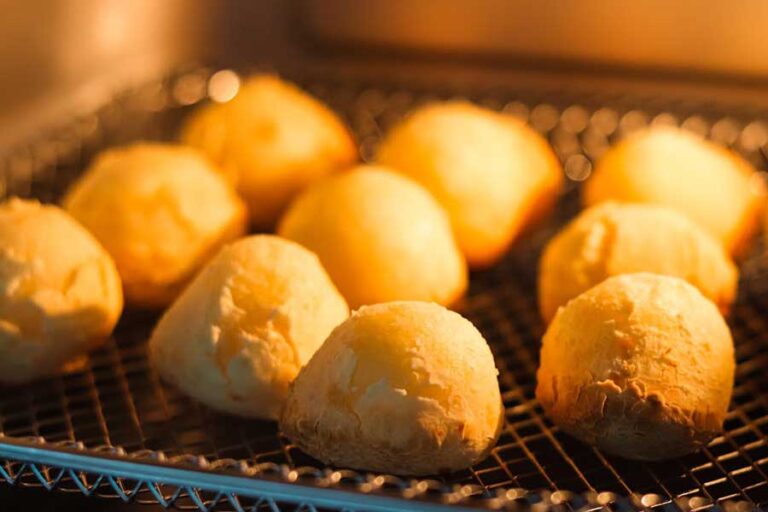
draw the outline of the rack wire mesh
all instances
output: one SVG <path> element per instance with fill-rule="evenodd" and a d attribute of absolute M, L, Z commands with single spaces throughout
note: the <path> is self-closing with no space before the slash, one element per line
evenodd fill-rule
<path fill-rule="evenodd" d="M 423 481 L 323 467 L 280 436 L 275 424 L 218 415 L 162 383 L 148 363 L 145 342 L 157 316 L 154 312 L 126 311 L 108 344 L 91 355 L 84 369 L 0 392 L 0 476 L 11 484 L 32 485 L 188 509 L 215 510 L 429 509 L 433 504 L 466 507 L 556 510 L 705 510 L 749 510 L 768 507 L 768 319 L 768 268 L 759 243 L 742 263 L 739 297 L 729 319 L 734 335 L 738 365 L 734 396 L 723 434 L 697 453 L 663 463 L 636 463 L 609 456 L 564 434 L 545 417 L 533 394 L 542 324 L 535 303 L 535 277 L 538 255 L 545 241 L 578 210 L 577 186 L 589 176 L 593 162 L 617 137 L 653 122 L 679 125 L 738 150 L 760 170 L 766 169 L 768 134 L 764 113 L 738 109 L 722 112 L 714 105 L 660 102 L 656 99 L 598 95 L 573 98 L 564 91 L 418 89 L 315 75 L 292 77 L 344 116 L 358 137 L 362 159 L 369 159 L 383 132 L 412 107 L 431 99 L 464 97 L 523 118 L 549 138 L 563 162 L 568 184 L 554 215 L 525 234 L 498 266 L 472 275 L 469 293 L 458 309 L 482 331 L 496 356 L 508 425 L 488 458 L 466 471 Z M 0 188 L 5 196 L 16 195 L 54 202 L 100 149 L 137 139 L 172 140 L 180 121 L 197 102 L 205 101 L 212 69 L 197 69 L 119 94 L 99 111 L 77 118 L 0 158 Z"/>

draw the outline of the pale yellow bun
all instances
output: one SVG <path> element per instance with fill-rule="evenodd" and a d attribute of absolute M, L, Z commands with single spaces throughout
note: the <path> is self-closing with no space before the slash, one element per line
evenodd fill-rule
<path fill-rule="evenodd" d="M 471 267 L 487 266 L 498 260 L 522 229 L 534 218 L 543 214 L 556 199 L 562 184 L 562 176 L 559 161 L 546 141 L 528 126 L 514 118 L 464 102 L 447 102 L 427 105 L 415 111 L 388 134 L 378 149 L 378 161 L 418 181 L 433 194 L 448 212 L 457 240 Z"/>
<path fill-rule="evenodd" d="M 300 373 L 292 387 L 280 424 L 283 432 L 303 450 L 327 464 L 403 475 L 426 475 L 463 469 L 483 459 L 498 440 L 504 416 L 493 356 L 483 337 L 467 319 L 434 303 L 414 302 L 391 302 L 361 308 L 335 330 Z"/>
<path fill-rule="evenodd" d="M 646 272 L 679 277 L 694 285 L 723 312 L 727 312 L 736 295 L 738 276 L 738 270 L 718 241 L 702 228 L 677 211 L 661 206 L 646 204 L 617 203 L 608 201 L 585 210 L 548 243 L 541 258 L 538 279 L 538 295 L 541 314 L 547 322 L 553 318 L 558 308 L 608 277 L 625 273 Z"/>
<path fill-rule="evenodd" d="M 466 264 L 454 240 L 446 214 L 426 190 L 415 182 L 381 167 L 361 166 L 348 172 L 328 178 L 308 189 L 297 198 L 281 220 L 278 229 L 280 235 L 298 242 L 316 253 L 351 307 L 395 300 L 425 300 L 449 305 L 462 295 L 467 285 Z"/>
<path fill-rule="evenodd" d="M 112 331 L 122 311 L 123 299 L 119 276 L 111 257 L 88 232 L 60 208 L 20 199 L 10 199 L 0 204 L 0 382 L 19 383 L 55 373 L 104 341 Z"/>
<path fill-rule="evenodd" d="M 698 223 L 716 237 L 730 253 L 737 253 L 745 248 L 757 227 L 763 192 L 757 181 L 751 180 L 754 170 L 749 163 L 734 153 L 678 128 L 666 127 L 653 127 L 633 134 L 610 149 L 599 161 L 592 176 L 586 183 L 583 194 L 585 204 L 590 205 L 609 199 L 628 202 L 654 203 L 675 208 Z"/>
<path fill-rule="evenodd" d="M 195 150 L 180 146 L 152 143 L 140 143 L 130 146 L 108 150 L 100 155 L 67 193 L 63 201 L 65 209 L 91 231 L 113 257 L 122 278 L 127 302 L 144 307 L 158 307 L 170 303 L 202 264 L 224 243 L 241 235 L 246 230 L 247 216 L 245 206 L 208 160 Z"/>
<path fill-rule="evenodd" d="M 349 309 L 314 254 L 295 243 L 271 235 L 255 235 L 240 240 L 223 248 L 193 281 L 160 320 L 149 341 L 151 361 L 162 377 L 189 395 L 215 409 L 238 415 L 276 420 L 287 396 L 289 385 L 334 327 L 347 318 Z"/>
<path fill-rule="evenodd" d="M 306 186 L 317 179 L 335 171 L 347 168 L 357 162 L 357 148 L 349 132 L 340 119 L 327 107 L 292 84 L 270 75 L 257 75 L 244 82 L 235 98 L 227 103 L 207 105 L 192 115 L 183 127 L 181 141 L 201 149 L 213 159 L 236 184 L 238 191 L 248 204 L 253 223 L 260 228 L 271 227 L 292 198 Z"/>
<path fill-rule="evenodd" d="M 544 335 L 536 395 L 543 409 L 562 430 L 609 453 L 632 459 L 657 460 L 680 456 L 695 450 L 707 442 L 721 430 L 732 392 L 735 366 L 733 344 L 728 327 L 714 304 L 705 298 L 696 288 L 679 278 L 643 273 L 611 277 L 572 300 L 558 312 Z"/>

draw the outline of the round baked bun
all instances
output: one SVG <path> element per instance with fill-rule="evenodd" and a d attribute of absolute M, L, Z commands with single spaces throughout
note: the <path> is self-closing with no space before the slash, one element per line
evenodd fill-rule
<path fill-rule="evenodd" d="M 67 211 L 93 233 L 114 259 L 123 281 L 126 299 L 132 305 L 144 307 L 161 307 L 171 302 L 196 271 L 222 244 L 243 234 L 246 228 L 247 216 L 245 206 L 228 184 L 202 154 L 186 147 L 153 143 L 141 143 L 111 150 L 102 153 L 66 194 L 63 203 Z"/>
<path fill-rule="evenodd" d="M 538 277 L 539 304 L 542 317 L 548 322 L 553 318 L 558 308 L 608 277 L 625 273 L 648 272 L 679 277 L 694 285 L 723 312 L 727 312 L 736 295 L 738 276 L 738 270 L 718 241 L 702 228 L 677 211 L 658 205 L 605 202 L 584 211 L 549 242 L 542 255 Z"/>
<path fill-rule="evenodd" d="M 627 202 L 655 203 L 675 208 L 709 231 L 732 254 L 743 251 L 757 227 L 763 192 L 758 180 L 750 180 L 754 172 L 750 164 L 736 154 L 681 129 L 670 127 L 653 127 L 635 133 L 614 146 L 599 160 L 593 173 L 583 189 L 585 205 L 591 205 L 610 199 Z"/>
<path fill-rule="evenodd" d="M 200 273 L 162 317 L 151 337 L 149 344 L 151 361 L 162 377 L 189 395 L 215 409 L 232 414 L 267 419 L 277 419 L 288 392 L 288 386 L 335 326 L 348 316 L 347 304 L 335 288 L 315 255 L 297 244 L 271 235 L 255 235 L 226 246 Z"/>
<path fill-rule="evenodd" d="M 547 415 L 564 431 L 607 452 L 631 459 L 646 460 L 668 459 L 692 452 L 707 442 L 721 430 L 732 392 L 735 366 L 733 344 L 728 327 L 714 304 L 683 279 L 640 272 L 611 277 L 572 300 L 558 312 L 543 338 L 536 396 Z"/>
<path fill-rule="evenodd" d="M 102 343 L 112 331 L 122 311 L 123 300 L 120 280 L 114 262 L 93 236 L 60 208 L 15 198 L 0 203 L 0 382 L 21 383 L 77 366 L 86 352 Z"/>
<path fill-rule="evenodd" d="M 299 374 L 292 388 L 281 419 L 281 430 L 304 451 L 327 464 L 404 475 L 427 475 L 463 469 L 483 459 L 498 440 L 504 416 L 493 356 L 483 337 L 469 321 L 437 304 L 418 302 L 390 302 L 361 308 L 335 330 Z"/>
<path fill-rule="evenodd" d="M 220 166 L 236 185 L 238 191 L 248 204 L 252 221 L 257 228 L 268 228 L 272 226 L 294 195 L 315 180 L 332 172 L 350 167 L 357 159 L 357 148 L 349 132 L 340 119 L 327 107 L 295 86 L 271 75 L 257 75 L 244 82 L 235 98 L 226 103 L 206 105 L 191 116 L 183 128 L 181 138 L 183 142 L 201 149 Z"/>
<path fill-rule="evenodd" d="M 427 188 L 448 212 L 457 240 L 471 267 L 485 267 L 497 261 L 520 232 L 532 219 L 542 214 L 554 203 L 562 184 L 562 175 L 559 162 L 549 145 L 540 135 L 515 118 L 464 102 L 431 103 L 415 111 L 388 134 L 378 149 L 377 161 L 412 178 Z"/>
<path fill-rule="evenodd" d="M 466 263 L 456 244 L 445 212 L 423 187 L 404 177 L 380 167 L 361 166 L 348 172 L 327 178 L 308 189 L 297 198 L 281 220 L 278 229 L 280 235 L 300 243 L 316 253 L 351 307 L 395 300 L 426 300 L 450 305 L 463 294 L 467 285 Z"/>

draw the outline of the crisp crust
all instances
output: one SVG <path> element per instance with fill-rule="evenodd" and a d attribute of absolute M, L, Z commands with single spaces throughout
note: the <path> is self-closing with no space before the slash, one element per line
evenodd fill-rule
<path fill-rule="evenodd" d="M 281 420 L 281 430 L 309 454 L 329 464 L 396 474 L 424 475 L 463 469 L 483 458 L 494 445 L 500 433 L 504 415 L 492 354 L 484 339 L 468 320 L 433 303 L 394 302 L 361 308 L 335 330 L 299 375 L 293 386 Z"/>
<path fill-rule="evenodd" d="M 277 419 L 288 392 L 288 386 L 335 326 L 347 317 L 349 309 L 314 254 L 295 243 L 270 235 L 255 235 L 226 246 L 200 273 L 159 321 L 149 341 L 151 360 L 162 376 L 185 392 L 213 408 L 233 414 L 268 419 Z"/>
<path fill-rule="evenodd" d="M 637 132 L 613 147 L 601 158 L 583 190 L 584 204 L 591 205 L 607 200 L 656 203 L 677 209 L 707 230 L 733 255 L 739 255 L 747 249 L 759 223 L 765 191 L 760 181 L 752 178 L 756 170 L 745 160 L 733 152 L 697 137 L 683 130 L 669 127 L 655 127 Z"/>
<path fill-rule="evenodd" d="M 395 300 L 416 300 L 433 301 L 446 305 L 452 303 L 462 296 L 467 286 L 467 266 L 453 236 L 448 218 L 440 206 L 425 189 L 413 181 L 382 167 L 360 166 L 348 172 L 327 178 L 304 191 L 294 202 L 279 223 L 278 233 L 305 246 L 316 253 L 351 307 Z"/>
<path fill-rule="evenodd" d="M 559 161 L 546 141 L 529 127 L 512 117 L 481 108 L 470 103 L 454 101 L 427 105 L 413 112 L 387 135 L 377 151 L 377 160 L 421 183 L 436 197 L 449 214 L 459 244 L 472 268 L 487 267 L 499 259 L 526 225 L 545 214 L 554 203 L 560 191 L 563 179 Z"/>
<path fill-rule="evenodd" d="M 560 310 L 544 335 L 536 395 L 545 412 L 565 431 L 608 452 L 632 459 L 660 460 L 691 452 L 709 440 L 721 429 L 731 396 L 735 367 L 733 343 L 727 326 L 714 305 L 695 288 L 679 278 L 640 273 L 612 277 L 577 297 Z"/>
<path fill-rule="evenodd" d="M 225 243 L 243 234 L 247 226 L 247 208 L 209 161 L 198 151 L 180 146 L 154 143 L 139 143 L 130 146 L 108 150 L 101 154 L 67 192 L 63 204 L 67 211 L 93 233 L 114 259 L 123 281 L 126 300 L 133 305 L 152 308 L 164 306 L 173 300 L 197 270 Z"/>
<path fill-rule="evenodd" d="M 19 383 L 55 373 L 103 342 L 112 331 L 122 311 L 123 301 L 120 280 L 114 262 L 93 236 L 62 210 L 57 207 L 19 199 L 11 199 L 0 204 L 0 381 Z"/>
<path fill-rule="evenodd" d="M 626 273 L 649 272 L 683 278 L 696 287 L 725 314 L 736 297 L 738 270 L 718 241 L 705 230 L 677 211 L 659 205 L 618 203 L 608 201 L 597 205 L 584 211 L 553 238 L 546 246 L 540 261 L 538 280 L 538 297 L 542 316 L 548 323 L 553 318 L 558 308 L 608 277 Z"/>
<path fill-rule="evenodd" d="M 271 228 L 294 196 L 312 182 L 329 174 L 352 166 L 358 159 L 357 148 L 351 134 L 336 114 L 323 104 L 294 85 L 269 75 L 255 75 L 243 83 L 237 96 L 227 103 L 206 105 L 193 114 L 186 122 L 181 133 L 181 141 L 203 151 L 221 167 L 223 173 L 228 176 L 248 205 L 252 222 L 259 229 Z"/>

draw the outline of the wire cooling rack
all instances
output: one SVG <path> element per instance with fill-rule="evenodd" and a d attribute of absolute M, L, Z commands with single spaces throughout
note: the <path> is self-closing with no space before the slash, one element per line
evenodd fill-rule
<path fill-rule="evenodd" d="M 163 384 L 147 362 L 146 339 L 158 315 L 127 310 L 107 345 L 93 353 L 84 369 L 21 387 L 0 390 L 0 477 L 11 483 L 198 510 L 430 510 L 438 507 L 555 510 L 751 510 L 768 506 L 768 298 L 768 264 L 761 261 L 761 246 L 743 261 L 739 296 L 729 320 L 734 334 L 738 364 L 733 402 L 722 435 L 695 454 L 662 463 L 638 463 L 610 457 L 561 433 L 544 415 L 534 398 L 535 376 L 542 327 L 535 301 L 535 268 L 542 245 L 578 208 L 578 183 L 588 178 L 594 161 L 618 136 L 651 123 L 678 124 L 736 149 L 760 169 L 765 169 L 768 132 L 763 113 L 718 111 L 714 105 L 664 104 L 652 99 L 592 95 L 574 99 L 562 91 L 468 90 L 417 89 L 317 76 L 292 77 L 344 116 L 358 137 L 362 159 L 368 159 L 384 131 L 411 108 L 427 100 L 460 96 L 523 118 L 549 138 L 563 162 L 568 184 L 554 216 L 525 235 L 498 266 L 473 274 L 469 294 L 459 308 L 482 331 L 496 356 L 508 424 L 490 457 L 465 471 L 432 479 L 409 479 L 326 467 L 298 450 L 279 434 L 275 424 L 218 415 Z M 54 201 L 100 149 L 138 139 L 172 140 L 181 119 L 219 83 L 208 69 L 198 69 L 119 94 L 110 103 L 12 151 L 0 160 L 0 183 L 3 193 Z"/>

